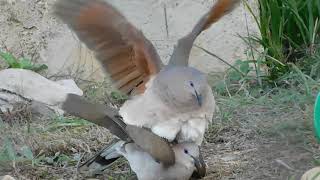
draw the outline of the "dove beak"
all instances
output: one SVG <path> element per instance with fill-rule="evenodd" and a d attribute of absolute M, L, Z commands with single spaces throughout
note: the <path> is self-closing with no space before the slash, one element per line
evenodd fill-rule
<path fill-rule="evenodd" d="M 201 108 L 202 104 L 202 98 L 201 94 L 199 94 L 195 89 L 195 94 L 197 101 L 198 104 Z"/>
<path fill-rule="evenodd" d="M 201 154 L 200 153 L 199 158 L 193 157 L 192 155 L 192 157 L 194 160 L 194 164 L 196 168 L 196 169 L 192 176 L 195 177 L 196 177 L 200 178 L 205 177 L 206 173 L 206 165 Z"/>

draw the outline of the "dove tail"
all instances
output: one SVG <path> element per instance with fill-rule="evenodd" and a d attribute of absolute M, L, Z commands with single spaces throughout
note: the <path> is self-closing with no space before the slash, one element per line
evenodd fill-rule
<path fill-rule="evenodd" d="M 220 18 L 229 13 L 239 4 L 240 0 L 218 0 L 218 1 L 211 9 L 208 15 L 209 16 L 203 30 L 208 29 L 213 23 L 217 22 Z"/>
<path fill-rule="evenodd" d="M 92 174 L 92 175 L 99 174 L 100 174 L 106 169 L 115 161 L 122 156 L 119 152 L 119 151 L 123 146 L 125 143 L 124 141 L 114 140 L 106 146 L 102 148 L 102 149 L 79 166 L 80 173 L 81 172 L 88 172 Z"/>

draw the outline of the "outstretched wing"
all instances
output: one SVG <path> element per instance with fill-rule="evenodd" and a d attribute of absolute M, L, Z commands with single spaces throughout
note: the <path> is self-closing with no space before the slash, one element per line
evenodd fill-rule
<path fill-rule="evenodd" d="M 137 93 L 144 93 L 145 84 L 151 76 L 159 72 L 162 66 L 160 58 L 151 42 L 138 30 L 128 22 L 126 18 L 111 5 L 102 0 L 58 0 L 55 6 L 55 14 L 64 22 L 76 33 L 80 40 L 84 42 L 88 48 L 94 51 L 98 60 L 100 61 L 106 71 L 114 82 L 115 86 L 121 91 L 128 94 L 134 91 Z"/>
<path fill-rule="evenodd" d="M 180 39 L 179 40 L 177 45 L 174 49 L 173 53 L 169 61 L 169 65 L 188 66 L 188 62 L 191 49 L 195 40 L 201 32 L 205 30 L 210 27 L 213 23 L 217 22 L 221 17 L 227 14 L 233 10 L 240 1 L 241 0 L 218 0 L 218 1 L 210 10 L 210 11 L 205 14 L 197 23 L 193 29 L 192 32 Z"/>

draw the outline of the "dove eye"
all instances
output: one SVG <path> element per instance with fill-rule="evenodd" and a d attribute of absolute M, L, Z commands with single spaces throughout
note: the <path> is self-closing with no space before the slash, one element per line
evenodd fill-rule
<path fill-rule="evenodd" d="M 190 86 L 193 87 L 194 87 L 193 81 L 192 83 L 190 80 Z"/>
<path fill-rule="evenodd" d="M 187 154 L 188 154 L 188 150 L 186 149 L 184 149 L 184 153 Z"/>

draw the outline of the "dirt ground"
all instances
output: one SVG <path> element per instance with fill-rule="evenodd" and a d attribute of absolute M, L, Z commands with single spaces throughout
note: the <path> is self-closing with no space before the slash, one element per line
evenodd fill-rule
<path fill-rule="evenodd" d="M 305 144 L 311 136 L 310 131 L 298 129 L 304 128 L 303 119 L 301 112 L 294 113 L 290 110 L 280 114 L 274 110 L 276 109 L 260 106 L 253 105 L 244 109 L 240 108 L 236 111 L 232 120 L 234 122 L 232 126 L 223 127 L 216 132 L 214 140 L 205 144 L 203 149 L 209 167 L 209 176 L 205 179 L 248 179 L 252 180 L 263 179 L 275 179 L 279 180 L 292 179 L 299 179 L 304 172 L 313 166 L 313 157 L 315 150 Z"/>
<path fill-rule="evenodd" d="M 239 96 L 231 97 L 217 96 L 219 110 L 216 115 L 206 134 L 202 150 L 208 167 L 206 179 L 212 179 L 223 180 L 227 179 L 248 180 L 268 180 L 272 179 L 279 180 L 298 180 L 305 171 L 319 164 L 319 147 L 314 138 L 312 130 L 312 104 L 296 101 L 296 97 L 287 93 L 268 96 L 264 96 L 254 99 Z M 46 158 L 53 159 L 51 163 L 42 158 L 39 164 L 33 167 L 27 163 L 17 163 L 15 168 L 7 166 L 5 172 L 0 171 L 0 175 L 10 174 L 21 179 L 85 179 L 85 176 L 78 174 L 76 168 L 79 161 L 79 155 L 84 160 L 112 139 L 108 131 L 91 124 L 75 121 L 78 125 L 68 125 L 64 119 L 62 124 L 57 123 L 61 120 L 54 120 L 31 123 L 32 133 L 22 132 L 26 127 L 22 124 L 12 127 L 0 128 L 2 134 L 6 134 L 12 138 L 16 148 L 26 144 L 30 146 L 35 154 L 44 154 Z M 95 177 L 99 179 L 126 179 L 133 174 L 123 158 L 106 170 L 105 174 Z M 54 159 L 58 151 L 65 158 L 59 159 Z M 38 130 L 45 129 L 45 131 Z"/>

